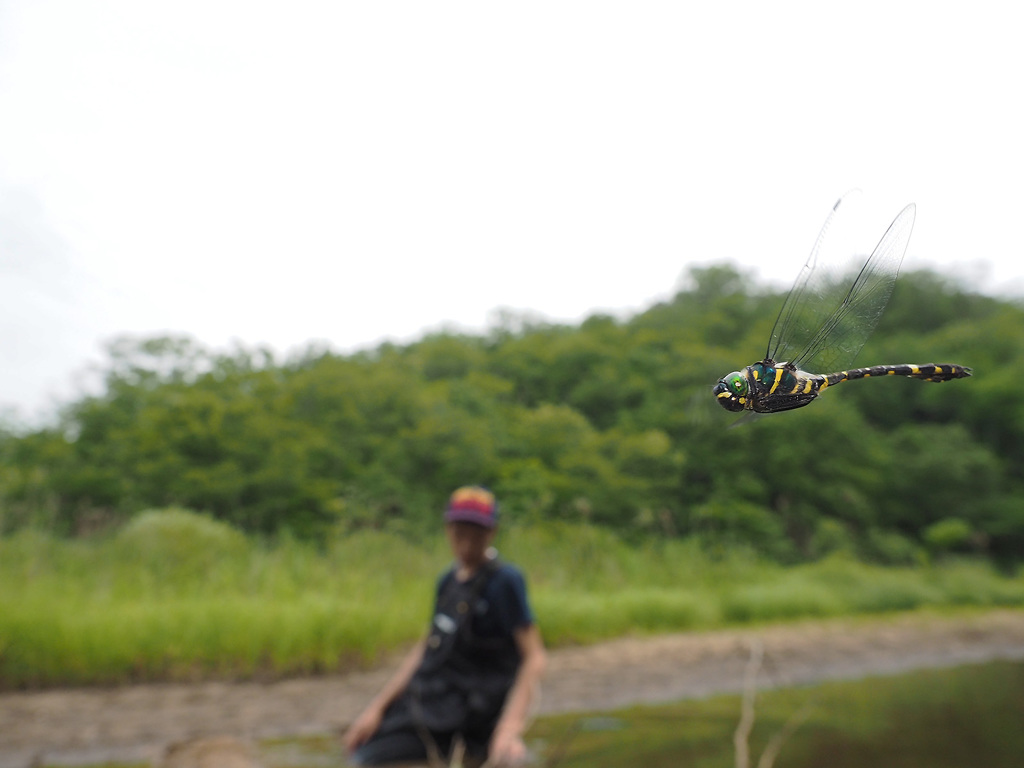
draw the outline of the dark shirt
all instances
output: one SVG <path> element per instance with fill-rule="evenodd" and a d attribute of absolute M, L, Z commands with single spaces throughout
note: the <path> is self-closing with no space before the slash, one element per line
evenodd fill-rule
<path fill-rule="evenodd" d="M 389 706 L 379 729 L 353 756 L 356 765 L 375 765 L 387 760 L 424 758 L 423 731 L 446 754 L 456 733 L 464 735 L 469 753 L 486 756 L 488 743 L 522 659 L 515 641 L 515 630 L 533 625 L 534 617 L 528 601 L 524 579 L 518 568 L 498 560 L 485 566 L 464 583 L 457 582 L 454 567 L 438 578 L 435 607 L 424 655 L 405 692 Z"/>
<path fill-rule="evenodd" d="M 517 567 L 502 561 L 481 592 L 474 608 L 472 622 L 472 634 L 479 638 L 493 639 L 501 637 L 513 637 L 515 630 L 530 626 L 536 622 L 528 600 L 524 577 Z M 451 580 L 455 579 L 456 568 L 452 567 L 438 579 L 434 609 L 435 621 L 439 612 L 441 596 Z"/>
<path fill-rule="evenodd" d="M 521 656 L 515 640 L 515 630 L 534 624 L 522 574 L 516 567 L 497 560 L 487 564 L 465 582 L 457 581 L 455 568 L 450 569 L 438 579 L 434 612 L 422 659 L 403 695 L 390 705 L 378 733 L 382 736 L 404 729 L 425 728 L 433 734 L 463 733 L 469 741 L 486 746 L 521 663 Z"/>

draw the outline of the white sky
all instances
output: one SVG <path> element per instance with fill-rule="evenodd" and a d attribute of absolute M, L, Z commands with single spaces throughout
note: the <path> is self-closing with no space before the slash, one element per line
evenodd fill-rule
<path fill-rule="evenodd" d="M 500 306 L 573 322 L 598 309 L 631 313 L 671 294 L 688 265 L 729 261 L 786 285 L 794 277 L 836 196 L 858 185 L 894 214 L 913 200 L 919 215 L 903 269 L 934 265 L 994 292 L 1024 292 L 1024 256 L 1020 240 L 1024 166 L 1023 47 L 1012 5 L 977 3 L 671 3 L 291 2 L 0 0 L 0 393 L 0 407 L 36 415 L 73 396 L 88 365 L 102 360 L 102 343 L 119 334 L 189 333 L 210 346 L 269 344 L 282 353 L 324 339 L 343 352 L 449 325 L 482 331 Z"/>

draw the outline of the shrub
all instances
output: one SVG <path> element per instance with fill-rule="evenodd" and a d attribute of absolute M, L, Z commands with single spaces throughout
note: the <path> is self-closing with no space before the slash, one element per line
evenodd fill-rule
<path fill-rule="evenodd" d="M 205 576 L 219 565 L 236 560 L 247 551 L 249 544 L 244 534 L 230 525 L 205 515 L 178 508 L 146 510 L 135 517 L 116 535 L 116 548 L 120 557 L 129 562 L 136 562 L 162 578 L 186 580 Z"/>
<path fill-rule="evenodd" d="M 969 547 L 973 534 L 970 524 L 958 518 L 946 518 L 935 523 L 926 528 L 923 534 L 923 539 L 930 549 L 935 552 L 965 551 Z"/>

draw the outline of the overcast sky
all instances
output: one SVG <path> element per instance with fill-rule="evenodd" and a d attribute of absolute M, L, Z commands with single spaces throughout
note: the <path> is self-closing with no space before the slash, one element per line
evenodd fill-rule
<path fill-rule="evenodd" d="M 893 216 L 909 201 L 919 209 L 904 269 L 932 265 L 992 292 L 1024 293 L 1021 76 L 1024 60 L 1017 19 L 986 3 L 599 3 L 291 2 L 0 0 L 0 392 L 0 406 L 34 415 L 72 397 L 87 366 L 101 361 L 104 342 L 120 334 L 186 333 L 211 346 L 267 344 L 284 353 L 322 339 L 343 352 L 448 326 L 482 331 L 502 307 L 572 322 L 596 311 L 633 312 L 670 295 L 690 265 L 728 261 L 785 285 L 796 275 L 833 201 L 850 187 L 860 187 Z"/>

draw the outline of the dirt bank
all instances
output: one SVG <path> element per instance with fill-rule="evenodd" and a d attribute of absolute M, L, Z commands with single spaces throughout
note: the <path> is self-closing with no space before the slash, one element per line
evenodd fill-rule
<path fill-rule="evenodd" d="M 1024 659 L 1024 611 L 996 611 L 949 618 L 916 615 L 881 619 L 805 623 L 759 628 L 624 639 L 593 646 L 552 650 L 540 708 L 541 713 L 607 709 L 635 703 L 652 703 L 739 691 L 751 639 L 760 638 L 766 652 L 761 687 L 786 686 L 825 680 L 897 673 L 917 668 L 962 665 L 1001 658 Z M 23 768 L 38 757 L 50 764 L 79 765 L 109 760 L 146 760 L 169 743 L 202 735 L 229 735 L 252 738 L 324 734 L 350 721 L 389 674 L 388 669 L 337 676 L 263 683 L 218 683 L 150 685 L 103 689 L 58 690 L 0 694 L 0 768 Z"/>

